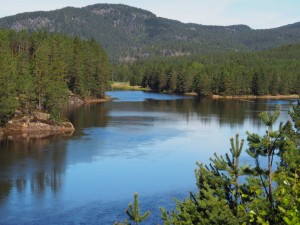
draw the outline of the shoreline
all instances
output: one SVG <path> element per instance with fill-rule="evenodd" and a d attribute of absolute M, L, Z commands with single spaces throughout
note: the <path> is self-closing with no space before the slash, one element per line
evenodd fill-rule
<path fill-rule="evenodd" d="M 260 99 L 299 99 L 300 97 L 300 95 L 294 94 L 290 94 L 292 95 L 264 95 L 260 96 L 250 95 L 228 95 L 230 96 L 215 95 L 203 96 L 203 98 L 220 99 L 226 99 L 230 100 L 231 99 L 235 99 L 247 101 L 255 100 Z M 185 96 L 200 97 L 196 92 L 188 92 L 183 94 L 181 94 Z"/>
<path fill-rule="evenodd" d="M 39 112 L 35 111 L 37 112 L 33 112 L 33 115 L 15 115 L 11 120 L 6 123 L 4 127 L 0 127 L 0 140 L 5 137 L 12 136 L 27 137 L 43 138 L 49 136 L 58 135 L 71 136 L 75 130 L 74 126 L 71 122 L 67 121 L 61 123 L 57 123 L 50 120 L 50 114 L 43 112 Z M 110 101 L 111 99 L 108 95 L 103 98 L 98 98 L 82 99 L 74 95 L 69 96 L 69 106 L 80 106 L 85 104 L 102 103 Z"/>
<path fill-rule="evenodd" d="M 46 136 L 54 134 L 63 134 L 67 132 L 68 136 L 76 130 L 71 122 L 55 123 L 49 121 L 50 116 L 48 113 L 36 112 L 33 116 L 25 115 L 21 116 L 16 116 L 5 125 L 5 127 L 0 127 L 0 140 L 4 137 L 8 135 L 21 134 L 38 134 L 42 136 L 41 134 L 45 133 Z M 216 99 L 216 100 L 221 99 L 229 100 L 236 99 L 241 101 L 245 101 L 252 102 L 258 99 L 299 99 L 299 95 L 293 94 L 295 95 L 267 95 L 259 96 L 249 95 L 231 96 L 227 96 L 215 95 L 207 96 L 207 98 Z M 102 98 L 78 99 L 74 95 L 72 101 L 69 101 L 70 105 L 82 105 L 87 104 L 102 103 L 107 102 L 112 100 L 112 98 L 108 96 Z M 185 93 L 182 95 L 189 96 L 199 96 L 194 91 L 189 93 Z"/>
<path fill-rule="evenodd" d="M 214 99 L 235 99 L 244 100 L 242 99 L 248 100 L 265 99 L 299 99 L 299 95 L 266 95 L 258 96 L 250 95 L 232 96 L 228 96 L 212 95 L 211 98 Z"/>
<path fill-rule="evenodd" d="M 75 129 L 72 123 L 68 121 L 60 122 L 60 123 L 52 121 L 50 118 L 50 114 L 44 112 L 34 111 L 31 115 L 23 114 L 17 114 L 10 120 L 5 124 L 5 126 L 0 128 L 0 139 L 6 136 L 11 136 L 23 134 L 28 134 L 24 136 L 39 136 L 41 137 L 50 136 L 54 134 L 72 134 L 75 130 Z"/>
<path fill-rule="evenodd" d="M 243 100 L 243 98 L 246 102 L 247 100 L 266 99 L 299 99 L 300 97 L 300 95 L 294 94 L 290 94 L 292 95 L 264 95 L 260 96 L 250 95 L 227 95 L 229 96 L 216 95 L 204 96 L 205 98 L 220 99 L 236 99 Z M 198 96 L 198 94 L 194 92 L 188 92 L 183 94 L 183 95 L 188 96 L 200 97 L 202 96 Z"/>
<path fill-rule="evenodd" d="M 131 83 L 127 82 L 114 82 L 110 84 L 110 87 L 112 91 L 115 90 L 126 91 L 124 90 L 131 91 L 147 91 L 148 89 L 149 88 L 144 88 L 140 86 L 137 85 L 133 86 L 129 84 Z"/>
<path fill-rule="evenodd" d="M 50 125 L 50 126 L 44 123 L 40 122 L 39 123 L 15 124 L 17 128 L 12 129 L 8 127 L 0 128 L 0 141 L 7 138 L 12 140 L 20 138 L 23 139 L 40 139 L 49 137 L 54 136 L 72 136 L 75 131 L 75 129 L 72 123 L 68 122 L 64 122 L 64 124 L 60 125 Z"/>
<path fill-rule="evenodd" d="M 85 100 L 84 104 L 97 103 L 102 103 L 111 101 L 111 98 L 108 96 L 103 97 L 105 98 L 95 98 L 85 99 Z"/>

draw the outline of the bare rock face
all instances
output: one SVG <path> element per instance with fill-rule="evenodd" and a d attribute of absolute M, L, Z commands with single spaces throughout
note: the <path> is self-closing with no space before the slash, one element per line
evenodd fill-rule
<path fill-rule="evenodd" d="M 72 123 L 68 122 L 56 123 L 52 121 L 49 120 L 50 116 L 49 114 L 41 112 L 34 112 L 33 114 L 29 116 L 29 115 L 18 116 L 9 121 L 4 129 L 5 134 L 6 133 L 19 132 L 50 132 L 48 131 L 59 133 L 69 132 L 73 132 L 75 129 Z"/>
<path fill-rule="evenodd" d="M 49 120 L 50 118 L 50 114 L 43 112 L 41 112 L 37 111 L 33 113 L 33 117 L 34 115 L 37 119 L 42 120 Z"/>
<path fill-rule="evenodd" d="M 72 105 L 80 105 L 85 104 L 85 101 L 77 96 L 71 92 L 70 91 L 68 98 L 69 96 L 69 104 Z"/>

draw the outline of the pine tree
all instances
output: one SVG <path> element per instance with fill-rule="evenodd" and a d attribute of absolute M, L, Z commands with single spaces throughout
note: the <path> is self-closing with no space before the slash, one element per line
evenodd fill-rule
<path fill-rule="evenodd" d="M 230 141 L 231 145 L 230 152 L 230 157 L 228 153 L 225 154 L 225 160 L 223 156 L 218 157 L 216 153 L 214 154 L 215 158 L 210 160 L 214 163 L 215 168 L 218 170 L 225 171 L 227 172 L 229 177 L 230 177 L 230 183 L 232 184 L 229 188 L 231 193 L 234 198 L 230 198 L 230 200 L 229 204 L 233 211 L 233 213 L 236 217 L 238 214 L 238 203 L 241 202 L 241 192 L 239 188 L 239 177 L 243 175 L 244 175 L 244 173 L 245 167 L 241 167 L 240 164 L 240 156 L 243 148 L 244 140 L 245 139 L 242 139 L 240 144 L 239 140 L 239 136 L 240 135 L 236 134 L 236 138 L 231 138 Z"/>
<path fill-rule="evenodd" d="M 38 102 L 38 107 L 36 107 L 40 110 L 45 110 L 46 90 L 47 85 L 50 78 L 50 59 L 49 57 L 51 53 L 50 48 L 49 41 L 45 41 L 41 43 L 35 52 L 35 60 L 34 77 L 35 85 L 36 85 L 34 89 L 35 90 Z"/>
<path fill-rule="evenodd" d="M 83 96 L 82 86 L 81 84 L 83 75 L 83 66 L 82 62 L 83 58 L 82 52 L 83 46 L 82 48 L 82 43 L 79 38 L 74 38 L 72 45 L 72 59 L 70 69 L 68 76 L 68 86 L 71 91 L 76 94 Z"/>
<path fill-rule="evenodd" d="M 233 91 L 233 78 L 231 73 L 230 75 L 230 73 L 226 67 L 225 66 L 221 72 L 220 82 L 219 87 L 220 94 L 223 95 L 227 96 L 228 95 L 232 95 Z"/>
<path fill-rule="evenodd" d="M 132 203 L 129 204 L 127 209 L 126 212 L 126 213 L 131 221 L 135 221 L 133 222 L 137 225 L 143 221 L 147 219 L 147 218 L 150 214 L 150 211 L 145 212 L 143 215 L 140 215 L 139 203 L 138 198 L 138 193 L 134 193 L 134 201 L 133 205 Z"/>
<path fill-rule="evenodd" d="M 0 34 L 0 125 L 3 125 L 14 113 L 17 106 L 17 101 L 16 82 L 17 82 L 15 62 L 13 57 L 13 53 L 9 47 L 9 33 L 3 30 Z"/>
<path fill-rule="evenodd" d="M 172 67 L 170 67 L 167 71 L 167 84 L 168 90 L 172 91 L 170 92 L 175 92 L 176 88 L 177 74 L 176 70 Z"/>
<path fill-rule="evenodd" d="M 199 96 L 207 96 L 211 95 L 211 81 L 205 70 L 202 67 L 197 73 L 195 76 L 194 80 L 195 90 Z"/>
<path fill-rule="evenodd" d="M 211 161 L 210 167 L 197 163 L 199 168 L 195 171 L 198 189 L 199 189 L 198 193 L 194 194 L 190 191 L 190 198 L 182 202 L 176 201 L 177 205 L 176 210 L 169 213 L 165 210 L 161 209 L 163 219 L 165 224 L 219 224 L 240 224 L 246 215 L 244 207 L 238 207 L 242 202 L 242 191 L 240 190 L 239 177 L 243 175 L 243 171 L 245 170 L 245 166 L 241 167 L 239 163 L 239 158 L 243 148 L 244 140 L 239 141 L 239 135 L 237 134 L 235 139 L 231 138 L 229 143 L 231 144 L 230 155 L 226 153 L 225 157 L 214 155 L 215 156 Z"/>
<path fill-rule="evenodd" d="M 19 106 L 22 111 L 26 114 L 27 114 L 35 108 L 36 101 L 35 88 L 34 80 L 32 74 L 32 63 L 30 59 L 30 56 L 25 53 L 27 52 L 19 52 L 17 56 L 15 57 L 16 65 L 17 80 L 16 85 L 16 89 L 18 97 Z"/>
<path fill-rule="evenodd" d="M 287 133 L 286 142 L 284 146 L 284 152 L 282 156 L 281 166 L 278 170 L 274 177 L 277 187 L 275 191 L 276 203 L 279 210 L 277 216 L 288 225 L 295 224 L 300 224 L 300 101 L 298 101 L 298 104 L 293 106 L 293 110 L 289 111 L 289 113 L 294 124 L 294 130 L 291 123 Z"/>
<path fill-rule="evenodd" d="M 162 217 L 165 225 L 176 224 L 176 225 L 187 224 L 220 225 L 218 224 L 231 225 L 235 225 L 239 224 L 239 221 L 233 213 L 228 204 L 228 200 L 231 194 L 230 179 L 226 175 L 222 174 L 214 167 L 209 168 L 198 163 L 199 168 L 195 171 L 197 183 L 199 191 L 195 194 L 190 191 L 190 198 L 183 201 L 176 200 L 176 210 L 172 210 L 168 213 L 165 209 L 161 208 Z"/>
<path fill-rule="evenodd" d="M 68 42 L 66 42 L 65 38 L 57 35 L 54 35 L 49 42 L 50 46 L 49 65 L 49 74 L 50 78 L 47 81 L 45 88 L 45 106 L 46 110 L 50 112 L 52 116 L 56 119 L 61 117 L 60 113 L 62 109 L 65 105 L 67 101 L 68 93 L 68 89 L 66 81 L 69 69 L 68 65 L 71 63 L 69 58 L 71 54 L 68 46 Z"/>
<path fill-rule="evenodd" d="M 278 106 L 274 112 L 275 113 L 269 114 L 266 112 L 261 113 L 260 116 L 263 121 L 267 127 L 266 133 L 264 136 L 260 136 L 257 134 L 252 134 L 247 132 L 248 137 L 247 138 L 249 145 L 250 149 L 247 149 L 247 153 L 254 159 L 256 163 L 256 167 L 248 171 L 251 174 L 259 177 L 261 187 L 263 187 L 264 193 L 268 201 L 268 205 L 270 216 L 269 220 L 275 222 L 275 205 L 273 189 L 273 170 L 272 168 L 275 154 L 281 154 L 282 149 L 285 138 L 284 133 L 287 128 L 287 124 L 284 125 L 281 123 L 277 131 L 273 131 L 273 126 L 280 114 L 280 107 Z M 267 168 L 264 168 L 261 164 L 261 158 L 267 158 Z"/>

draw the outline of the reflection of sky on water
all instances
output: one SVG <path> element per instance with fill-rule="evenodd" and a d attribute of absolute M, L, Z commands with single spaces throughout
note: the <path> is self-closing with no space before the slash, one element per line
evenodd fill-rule
<path fill-rule="evenodd" d="M 172 95 L 164 95 L 140 92 L 114 92 L 112 97 L 122 96 L 130 99 L 128 103 L 124 99 L 99 105 L 86 106 L 74 112 L 73 119 L 77 121 L 76 126 L 77 132 L 73 137 L 54 140 L 46 144 L 36 143 L 29 143 L 28 151 L 24 152 L 20 146 L 15 150 L 12 145 L 11 151 L 16 153 L 5 156 L 13 159 L 4 161 L 7 165 L 0 170 L 0 181 L 6 181 L 8 186 L 0 185 L 2 189 L 6 187 L 5 193 L 10 193 L 3 199 L 0 215 L 4 224 L 14 224 L 21 221 L 22 224 L 77 224 L 89 222 L 91 224 L 112 224 L 115 219 L 123 220 L 125 217 L 124 210 L 132 199 L 134 192 L 139 192 L 142 209 L 151 209 L 152 213 L 148 224 L 160 223 L 158 206 L 164 206 L 168 208 L 174 206 L 172 197 L 182 198 L 187 197 L 189 190 L 195 190 L 194 170 L 196 161 L 207 163 L 214 152 L 221 154 L 228 152 L 230 147 L 229 138 L 234 136 L 237 131 L 241 138 L 246 138 L 246 131 L 263 134 L 265 129 L 257 117 L 260 112 L 273 109 L 280 102 L 282 113 L 280 120 L 284 121 L 288 118 L 287 111 L 290 107 L 290 101 L 277 100 L 252 102 L 199 100 L 192 98 L 188 99 Z M 244 152 L 242 160 L 249 161 Z M 144 101 L 142 99 L 157 99 Z"/>
<path fill-rule="evenodd" d="M 135 91 L 134 95 L 133 96 L 132 91 L 112 91 L 114 92 L 109 91 L 105 93 L 114 99 L 114 102 L 140 102 L 144 101 L 148 99 L 157 100 L 168 100 L 185 99 L 193 98 L 189 96 L 185 96 L 170 94 L 164 94 L 164 95 L 157 93 L 151 92 Z"/>

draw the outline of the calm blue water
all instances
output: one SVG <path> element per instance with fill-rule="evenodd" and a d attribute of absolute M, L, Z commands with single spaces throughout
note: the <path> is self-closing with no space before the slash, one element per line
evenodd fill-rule
<path fill-rule="evenodd" d="M 169 209 L 175 206 L 173 198 L 183 199 L 188 196 L 190 190 L 196 190 L 194 175 L 195 161 L 207 163 L 214 152 L 222 155 L 229 150 L 229 138 L 239 132 L 242 139 L 246 130 L 263 134 L 264 128 L 258 118 L 259 112 L 273 110 L 277 104 L 281 105 L 282 112 L 280 120 L 285 121 L 288 117 L 287 112 L 293 100 L 274 100 L 247 102 L 236 100 L 227 101 L 195 98 L 172 95 L 149 93 L 137 91 L 118 91 L 106 93 L 116 99 L 111 102 L 84 106 L 68 112 L 68 116 L 75 126 L 76 131 L 71 137 L 55 136 L 46 138 L 28 137 L 8 137 L 0 142 L 0 224 L 112 224 L 116 220 L 126 220 L 125 210 L 129 202 L 133 200 L 133 193 L 138 191 L 142 211 L 151 210 L 151 215 L 145 224 L 154 224 L 161 223 L 159 206 Z M 249 161 L 244 153 L 243 160 Z"/>

